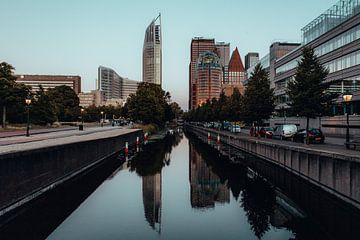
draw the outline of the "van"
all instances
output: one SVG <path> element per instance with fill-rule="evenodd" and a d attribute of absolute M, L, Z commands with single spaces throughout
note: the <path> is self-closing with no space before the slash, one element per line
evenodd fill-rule
<path fill-rule="evenodd" d="M 279 139 L 283 140 L 284 139 L 288 139 L 293 138 L 297 131 L 297 126 L 294 124 L 283 124 L 285 125 L 280 125 L 276 127 L 275 128 L 273 134 L 273 138 L 275 139 Z"/>
<path fill-rule="evenodd" d="M 235 125 L 231 125 L 230 128 L 230 132 L 235 133 L 240 133 L 241 131 L 240 125 L 234 124 Z"/>

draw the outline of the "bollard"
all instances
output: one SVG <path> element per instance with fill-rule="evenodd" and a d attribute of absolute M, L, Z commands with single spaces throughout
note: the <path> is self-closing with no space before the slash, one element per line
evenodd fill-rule
<path fill-rule="evenodd" d="M 136 145 L 139 145 L 139 137 L 137 137 L 136 140 Z"/>
<path fill-rule="evenodd" d="M 128 142 L 125 142 L 125 149 L 124 150 L 125 154 L 128 154 Z"/>
<path fill-rule="evenodd" d="M 139 153 L 140 149 L 138 145 L 136 148 L 136 152 Z"/>
<path fill-rule="evenodd" d="M 144 134 L 144 140 L 147 141 L 148 135 L 148 133 L 146 131 Z"/>
<path fill-rule="evenodd" d="M 208 140 L 212 139 L 211 138 L 211 136 L 209 132 L 208 133 Z"/>
<path fill-rule="evenodd" d="M 217 138 L 217 143 L 220 143 L 220 135 L 218 133 Z"/>

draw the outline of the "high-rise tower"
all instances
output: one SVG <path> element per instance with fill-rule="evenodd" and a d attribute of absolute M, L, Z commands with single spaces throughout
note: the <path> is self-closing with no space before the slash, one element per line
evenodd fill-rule
<path fill-rule="evenodd" d="M 145 34 L 143 49 L 143 82 L 153 83 L 154 84 L 159 84 L 161 87 L 162 81 L 162 45 L 161 22 L 161 15 L 159 14 L 150 24 L 147 28 Z"/>

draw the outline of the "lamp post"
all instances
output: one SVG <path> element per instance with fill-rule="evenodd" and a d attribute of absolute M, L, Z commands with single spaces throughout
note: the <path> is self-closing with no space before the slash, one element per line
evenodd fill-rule
<path fill-rule="evenodd" d="M 101 127 L 103 127 L 103 123 L 104 119 L 103 116 L 104 112 L 102 110 L 101 112 Z"/>
<path fill-rule="evenodd" d="M 345 144 L 347 149 L 348 149 L 351 147 L 347 144 L 350 142 L 349 125 L 349 103 L 351 102 L 352 98 L 352 94 L 351 94 L 348 93 L 343 95 L 344 102 L 346 103 L 346 111 L 347 121 L 346 119 L 347 123 L 346 136 L 346 142 Z"/>
<path fill-rule="evenodd" d="M 82 131 L 83 129 L 84 121 L 83 116 L 84 108 L 81 108 L 81 124 L 79 126 L 79 130 Z"/>
<path fill-rule="evenodd" d="M 25 102 L 27 106 L 27 123 L 26 136 L 29 137 L 30 135 L 29 131 L 30 121 L 30 108 L 31 100 L 30 98 L 26 98 L 25 101 Z"/>

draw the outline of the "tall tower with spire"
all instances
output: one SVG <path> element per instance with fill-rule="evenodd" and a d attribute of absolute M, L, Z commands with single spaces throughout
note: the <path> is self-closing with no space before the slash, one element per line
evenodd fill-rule
<path fill-rule="evenodd" d="M 244 91 L 244 87 L 243 85 L 245 78 L 245 69 L 243 64 L 237 47 L 236 48 L 233 52 L 229 62 L 228 73 L 228 82 L 224 82 L 223 85 L 223 89 L 225 93 L 227 96 L 231 96 L 235 88 L 239 88 L 238 89 L 242 95 Z"/>
<path fill-rule="evenodd" d="M 145 35 L 143 49 L 143 73 L 142 77 L 144 82 L 152 83 L 155 84 L 162 85 L 162 43 L 161 20 L 161 14 L 159 14 L 149 25 L 145 31 Z"/>

